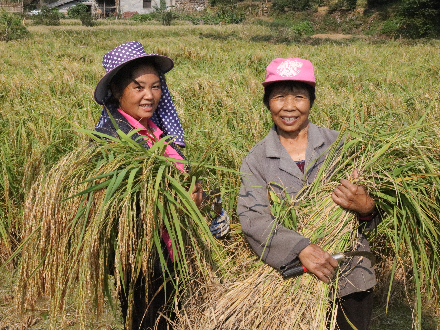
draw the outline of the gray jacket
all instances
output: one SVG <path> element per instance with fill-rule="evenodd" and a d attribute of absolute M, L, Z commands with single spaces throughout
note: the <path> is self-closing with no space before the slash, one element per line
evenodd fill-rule
<path fill-rule="evenodd" d="M 282 145 L 277 134 L 275 125 L 273 126 L 267 136 L 252 149 L 244 160 L 241 169 L 243 174 L 237 209 L 242 229 L 252 249 L 268 264 L 278 270 L 293 263 L 299 263 L 298 255 L 304 248 L 310 244 L 310 240 L 297 232 L 279 225 L 273 230 L 274 220 L 271 214 L 267 188 L 269 185 L 274 192 L 282 195 L 281 187 L 292 197 L 296 196 L 304 185 L 313 182 L 326 156 L 326 152 L 338 136 L 338 132 L 309 123 L 305 165 L 306 174 L 303 174 Z M 338 286 L 340 297 L 351 293 L 366 290 L 374 286 L 376 282 L 374 271 L 371 267 L 369 259 L 353 258 L 346 267 L 341 265 L 341 270 L 346 269 L 345 276 L 343 270 Z M 357 250 L 369 251 L 368 242 L 361 232 Z M 364 229 L 370 230 L 375 226 L 379 219 L 373 219 Z"/>

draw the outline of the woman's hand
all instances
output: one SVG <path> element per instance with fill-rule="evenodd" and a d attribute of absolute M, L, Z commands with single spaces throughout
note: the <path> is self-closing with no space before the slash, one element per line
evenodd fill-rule
<path fill-rule="evenodd" d="M 335 272 L 335 268 L 339 267 L 338 266 L 338 262 L 329 254 L 320 247 L 316 245 L 311 243 L 305 248 L 300 252 L 298 256 L 303 266 L 307 268 L 308 271 L 314 274 L 322 281 L 326 283 L 329 283 Z"/>
<path fill-rule="evenodd" d="M 198 208 L 200 209 L 203 199 L 203 192 L 202 183 L 199 181 L 197 181 L 191 194 L 191 197 L 195 203 Z"/>
<path fill-rule="evenodd" d="M 373 199 L 367 192 L 363 186 L 356 185 L 347 180 L 342 179 L 338 185 L 334 190 L 332 194 L 332 198 L 335 203 L 346 209 L 358 212 L 361 216 L 364 215 L 370 214 L 374 211 L 375 207 L 375 203 Z M 358 170 L 354 168 L 353 173 L 353 178 L 359 178 Z"/>

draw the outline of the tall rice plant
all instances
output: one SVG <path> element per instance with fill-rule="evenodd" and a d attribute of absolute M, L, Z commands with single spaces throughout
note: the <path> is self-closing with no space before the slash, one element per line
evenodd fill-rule
<path fill-rule="evenodd" d="M 396 131 L 383 131 L 379 119 L 376 125 L 353 125 L 344 131 L 344 143 L 341 147 L 337 141 L 330 151 L 313 184 L 304 188 L 297 198 L 285 202 L 272 193 L 272 212 L 276 219 L 274 226 L 281 224 L 302 234 L 331 254 L 351 249 L 357 238 L 358 219 L 354 213 L 343 209 L 333 202 L 330 194 L 342 178 L 351 179 L 354 183 L 364 185 L 375 199 L 383 221 L 374 232 L 369 233 L 371 243 L 378 249 L 384 244 L 392 254 L 393 265 L 390 288 L 396 270 L 402 267 L 410 283 L 407 292 L 413 292 L 414 315 L 413 320 L 415 328 L 421 329 L 421 314 L 422 294 L 434 293 L 439 287 L 439 270 L 440 264 L 438 241 L 440 230 L 439 185 L 440 167 L 439 157 L 430 145 L 437 140 L 431 124 L 425 124 L 423 117 L 418 123 Z M 188 301 L 186 309 L 180 315 L 176 328 L 211 329 L 317 329 L 335 328 L 335 308 L 330 292 L 337 284 L 340 272 L 329 286 L 310 274 L 306 274 L 296 278 L 284 279 L 272 268 L 263 264 L 250 252 L 245 244 L 240 244 L 232 253 L 236 263 L 231 269 L 224 271 L 219 281 L 209 283 L 200 293 L 198 299 L 204 303 Z M 354 169 L 358 169 L 361 174 L 359 178 L 350 177 Z"/>
<path fill-rule="evenodd" d="M 83 329 L 87 321 L 84 317 L 92 305 L 101 312 L 106 296 L 111 305 L 110 277 L 113 273 L 118 290 L 128 293 L 129 305 L 126 326 L 131 329 L 131 311 L 136 280 L 140 274 L 145 275 L 147 284 L 153 275 L 153 262 L 159 257 L 163 275 L 174 284 L 174 290 L 179 290 L 195 273 L 199 279 L 209 275 L 211 255 L 216 253 L 216 243 L 208 228 L 205 220 L 188 193 L 193 188 L 196 181 L 197 167 L 189 174 L 179 172 L 172 159 L 162 156 L 166 146 L 165 139 L 158 141 L 148 150 L 120 131 L 120 139 L 104 136 L 108 141 L 98 138 L 89 131 L 84 131 L 98 143 L 73 150 L 55 165 L 47 175 L 42 174 L 32 187 L 24 208 L 23 223 L 24 229 L 17 303 L 20 308 L 31 308 L 40 297 L 48 297 L 51 303 L 51 328 L 57 328 L 56 315 L 65 308 L 66 297 L 74 291 L 78 292 Z M 167 230 L 171 239 L 175 260 L 173 270 L 167 268 L 166 255 L 161 246 L 161 232 L 163 228 Z M 148 284 L 146 290 L 148 300 Z"/>

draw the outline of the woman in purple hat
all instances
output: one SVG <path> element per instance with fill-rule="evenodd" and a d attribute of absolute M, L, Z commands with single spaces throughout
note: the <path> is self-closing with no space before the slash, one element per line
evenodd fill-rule
<path fill-rule="evenodd" d="M 296 196 L 305 185 L 313 182 L 326 156 L 326 152 L 338 137 L 338 132 L 330 129 L 319 127 L 309 121 L 309 114 L 315 99 L 315 80 L 313 67 L 310 61 L 297 58 L 276 58 L 267 67 L 266 79 L 263 83 L 264 91 L 263 102 L 270 111 L 274 124 L 267 136 L 252 149 L 242 163 L 241 171 L 243 175 L 237 210 L 243 231 L 254 252 L 268 264 L 279 271 L 283 271 L 301 263 L 304 268 L 315 275 L 321 280 L 328 283 L 335 273 L 338 263 L 331 255 L 297 232 L 278 225 L 273 231 L 274 219 L 271 214 L 267 188 L 268 186 L 281 196 L 285 192 L 290 196 Z M 344 315 L 360 330 L 368 329 L 372 311 L 372 288 L 376 282 L 374 271 L 368 259 L 352 258 L 353 264 L 346 276 L 342 275 L 338 283 L 338 297 L 341 297 L 338 304 L 337 323 L 340 329 L 352 329 Z M 336 204 L 359 214 L 359 220 L 365 222 L 365 230 L 371 230 L 380 220 L 374 201 L 362 187 L 343 179 L 333 192 L 332 197 Z M 365 236 L 361 235 L 357 250 L 369 251 L 369 246 Z M 283 191 L 278 187 L 284 187 Z"/>
<path fill-rule="evenodd" d="M 139 129 L 137 133 L 131 134 L 131 138 L 136 141 L 144 141 L 143 146 L 148 149 L 158 140 L 166 136 L 173 136 L 174 140 L 167 145 L 165 152 L 167 156 L 176 159 L 185 159 L 179 148 L 185 146 L 183 130 L 165 81 L 164 74 L 171 70 L 175 63 L 169 58 L 162 55 L 145 53 L 142 45 L 137 40 L 120 45 L 104 55 L 102 63 L 107 72 L 96 86 L 94 96 L 97 103 L 104 106 L 103 111 L 95 130 L 101 133 L 119 138 L 117 128 L 126 134 L 135 129 Z M 132 322 L 131 329 L 160 329 L 169 327 L 162 317 L 157 324 L 158 312 L 166 302 L 164 291 L 160 289 L 165 280 L 160 276 L 161 268 L 158 260 L 155 266 L 155 274 L 160 274 L 150 283 L 145 283 L 145 279 L 141 274 L 136 283 L 138 290 L 134 292 L 134 305 L 132 311 Z M 229 217 L 224 211 L 211 221 L 210 231 L 218 238 L 223 236 L 229 231 Z M 173 260 L 171 241 L 166 230 L 162 230 L 162 237 L 163 243 L 169 254 L 170 268 Z M 128 293 L 119 292 L 124 323 L 128 312 Z M 197 183 L 192 194 L 193 199 L 199 207 L 202 201 L 202 191 L 201 184 Z M 148 311 L 145 298 L 145 285 L 149 285 Z M 184 164 L 176 162 L 176 166 L 182 171 L 186 170 Z M 118 126 L 114 127 L 110 114 Z"/>

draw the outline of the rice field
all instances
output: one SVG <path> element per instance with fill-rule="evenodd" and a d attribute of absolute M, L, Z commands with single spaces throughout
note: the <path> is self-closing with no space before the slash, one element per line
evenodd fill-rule
<path fill-rule="evenodd" d="M 22 218 L 24 203 L 32 185 L 42 173 L 48 173 L 57 161 L 89 139 L 78 128 L 93 129 L 102 109 L 93 101 L 93 91 L 103 72 L 101 61 L 104 53 L 123 42 L 137 40 L 143 44 L 147 52 L 165 54 L 175 61 L 175 68 L 167 74 L 167 81 L 185 130 L 187 143 L 186 154 L 190 160 L 237 170 L 250 148 L 265 136 L 271 125 L 270 115 L 262 103 L 263 90 L 261 83 L 264 79 L 266 65 L 275 57 L 299 57 L 308 59 L 314 64 L 317 83 L 316 101 L 311 111 L 311 121 L 318 125 L 338 130 L 348 127 L 373 125 L 383 132 L 398 130 L 416 123 L 424 114 L 430 129 L 440 135 L 438 120 L 440 113 L 440 64 L 439 41 L 407 43 L 403 41 L 380 42 L 355 38 L 343 41 L 329 41 L 294 43 L 277 42 L 277 31 L 251 24 L 241 25 L 211 26 L 174 25 L 169 27 L 113 22 L 93 28 L 86 28 L 70 23 L 56 27 L 31 26 L 32 39 L 0 43 L 0 263 L 4 263 L 21 242 L 21 235 L 28 229 L 26 219 Z M 403 310 L 407 315 L 415 295 L 411 286 L 404 286 L 409 274 L 398 274 L 391 298 L 391 314 L 385 315 L 388 268 L 379 273 L 384 282 L 378 286 L 375 319 L 377 329 L 412 329 L 412 320 L 397 315 Z M 3 278 L 7 278 L 0 285 L 0 326 L 18 327 L 26 323 L 26 328 L 47 329 L 50 308 L 42 306 L 33 316 L 21 317 L 13 313 L 14 287 L 17 277 L 18 257 L 0 269 Z M 222 186 L 226 208 L 234 224 L 238 222 L 234 211 L 239 180 L 237 175 L 216 170 L 206 183 L 208 187 Z M 423 304 L 422 329 L 437 329 L 440 310 L 436 299 L 422 294 Z M 86 323 L 90 329 L 121 327 L 120 318 L 107 309 L 103 321 L 92 315 Z M 439 145 L 438 139 L 424 140 L 421 149 L 437 153 Z M 64 327 L 74 328 L 80 325 L 75 320 L 76 310 L 67 306 L 69 315 Z"/>

